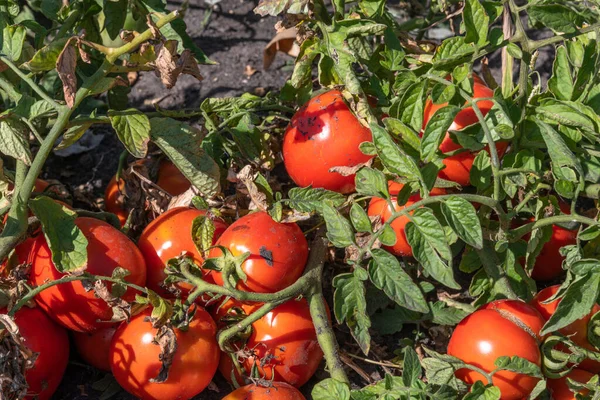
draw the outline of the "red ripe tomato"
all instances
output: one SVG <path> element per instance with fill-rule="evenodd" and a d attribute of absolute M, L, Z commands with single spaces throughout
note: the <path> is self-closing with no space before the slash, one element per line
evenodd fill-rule
<path fill-rule="evenodd" d="M 112 326 L 107 328 L 98 330 L 90 333 L 86 332 L 73 332 L 73 336 L 76 348 L 79 354 L 86 363 L 94 367 L 104 371 L 110 371 L 109 351 L 112 339 L 117 328 L 117 326 Z"/>
<path fill-rule="evenodd" d="M 578 369 L 574 369 L 563 378 L 555 379 L 547 379 L 547 388 L 551 391 L 552 399 L 555 400 L 576 400 L 575 393 L 568 387 L 567 377 L 577 382 L 584 384 L 588 382 L 595 375 L 586 371 Z M 588 390 L 583 390 L 578 393 L 585 397 L 589 392 Z"/>
<path fill-rule="evenodd" d="M 274 382 L 268 387 L 252 384 L 241 387 L 225 397 L 221 400 L 306 400 L 304 396 L 295 388 L 289 384 L 278 382 Z"/>
<path fill-rule="evenodd" d="M 406 256 L 411 257 L 413 254 L 412 249 L 408 242 L 405 232 L 405 227 L 409 221 L 408 216 L 402 216 L 392 221 L 391 226 L 396 235 L 396 243 L 392 246 L 383 246 L 388 250 L 394 254 L 400 256 Z M 391 216 L 393 211 L 390 208 L 385 199 L 377 198 L 372 198 L 367 211 L 369 216 L 380 216 L 384 224 Z M 395 206 L 395 211 L 399 211 L 421 200 L 421 196 L 417 193 L 410 196 L 407 202 L 403 205 L 399 206 L 396 201 L 396 197 L 404 185 L 400 183 L 388 181 L 389 191 L 392 196 L 392 201 Z M 446 190 L 439 188 L 434 188 L 429 194 L 433 196 L 442 195 L 446 194 Z"/>
<path fill-rule="evenodd" d="M 200 266 L 205 261 L 197 249 L 192 239 L 192 225 L 195 218 L 206 215 L 206 211 L 189 208 L 180 207 L 169 210 L 151 222 L 145 229 L 139 238 L 138 245 L 145 259 L 147 268 L 147 287 L 164 297 L 174 297 L 171 293 L 163 288 L 163 283 L 166 278 L 165 269 L 166 264 L 169 260 L 185 253 L 193 258 L 194 262 Z M 219 218 L 212 218 L 215 228 L 213 239 L 213 244 L 227 228 L 227 224 Z M 193 288 L 185 283 L 180 283 L 176 286 L 186 294 Z M 205 279 L 211 276 L 207 275 Z"/>
<path fill-rule="evenodd" d="M 308 381 L 317 370 L 324 355 L 318 343 L 315 328 L 312 321 L 307 301 L 304 299 L 300 301 L 292 300 L 277 307 L 252 325 L 252 332 L 244 348 L 248 350 L 248 357 L 240 362 L 247 376 L 250 373 L 255 362 L 259 364 L 258 373 L 265 379 L 285 382 L 296 387 L 300 387 Z M 240 304 L 230 300 L 217 311 L 216 319 L 224 317 L 232 307 L 239 307 L 248 315 L 261 306 L 256 304 L 252 305 Z M 227 380 L 232 381 L 233 364 L 229 355 L 223 354 L 218 368 Z M 236 372 L 236 379 L 239 384 L 245 384 Z"/>
<path fill-rule="evenodd" d="M 564 258 L 560 253 L 560 248 L 564 246 L 577 244 L 577 230 L 569 230 L 553 224 L 551 238 L 543 247 L 540 253 L 536 259 L 534 267 L 530 276 L 535 280 L 546 281 L 551 280 L 560 276 L 564 273 L 562 266 Z M 560 201 L 559 205 L 563 214 L 570 214 L 569 205 L 564 202 Z M 525 237 L 529 241 L 529 235 Z"/>
<path fill-rule="evenodd" d="M 74 221 L 88 241 L 87 251 L 88 255 L 88 261 L 86 271 L 93 275 L 110 276 L 116 267 L 121 267 L 129 271 L 130 275 L 125 278 L 128 282 L 143 286 L 146 280 L 146 267 L 142 254 L 131 240 L 125 235 L 106 222 L 91 218 L 81 217 Z M 96 297 L 93 291 L 86 291 L 80 280 L 53 286 L 41 292 L 36 298 L 36 303 L 54 319 L 69 329 L 81 332 L 91 332 L 108 326 L 106 322 L 98 322 L 111 320 L 112 311 L 105 301 Z M 40 235 L 36 238 L 29 256 L 29 260 L 32 264 L 30 279 L 32 284 L 39 286 L 49 281 L 60 279 L 65 275 L 57 271 L 51 259 L 51 253 L 44 236 Z M 127 301 L 133 301 L 136 292 L 130 288 L 123 297 Z"/>
<path fill-rule="evenodd" d="M 25 371 L 25 377 L 29 387 L 27 399 L 49 400 L 59 385 L 68 363 L 69 355 L 69 344 L 67 332 L 53 321 L 39 308 L 33 308 L 23 307 L 17 311 L 14 319 L 26 346 L 38 355 L 32 368 Z M 0 314 L 6 314 L 6 309 L 0 309 Z"/>
<path fill-rule="evenodd" d="M 569 336 L 572 341 L 579 346 L 594 351 L 598 351 L 594 347 L 588 340 L 588 325 L 591 318 L 594 314 L 600 311 L 600 305 L 595 304 L 590 313 L 584 317 L 561 329 L 559 332 L 566 336 Z M 531 303 L 547 321 L 554 314 L 560 302 L 560 299 L 547 304 L 543 303 L 558 291 L 560 285 L 554 285 L 541 290 L 534 298 Z M 586 359 L 577 367 L 595 373 L 600 373 L 600 363 Z"/>
<path fill-rule="evenodd" d="M 541 355 L 538 345 L 539 329 L 544 323 L 543 318 L 533 308 L 522 302 L 504 302 L 488 305 L 468 316 L 459 323 L 452 334 L 448 347 L 448 354 L 456 357 L 485 371 L 489 372 L 495 369 L 494 363 L 499 356 L 519 356 L 541 366 Z M 501 390 L 501 400 L 520 400 L 527 397 L 540 379 L 507 371 L 501 371 L 493 375 L 493 384 Z M 487 380 L 479 373 L 466 369 L 456 370 L 456 376 L 468 384 L 472 384 L 478 380 L 487 384 Z"/>
<path fill-rule="evenodd" d="M 315 188 L 322 188 L 342 193 L 348 193 L 353 192 L 355 188 L 354 175 L 344 176 L 336 172 L 328 172 L 333 167 L 353 167 L 366 162 L 373 157 L 363 154 L 358 147 L 363 142 L 372 142 L 372 134 L 370 130 L 362 125 L 346 104 L 340 91 L 336 90 L 331 90 L 313 98 L 300 108 L 293 117 L 284 135 L 283 150 L 284 163 L 289 175 L 298 186 L 304 187 L 311 186 Z"/>
<path fill-rule="evenodd" d="M 148 309 L 132 318 L 129 323 L 123 322 L 116 331 L 111 344 L 109 354 L 111 370 L 117 381 L 126 391 L 143 400 L 159 400 L 190 399 L 204 390 L 212 380 L 219 362 L 220 352 L 215 336 L 217 332 L 215 322 L 203 308 L 197 307 L 195 314 L 186 331 L 175 329 L 177 349 L 169 370 L 168 379 L 161 383 L 154 383 L 149 381 L 157 377 L 161 368 L 160 347 L 153 343 L 157 331 L 147 319 L 152 312 Z"/>
<path fill-rule="evenodd" d="M 124 192 L 125 188 L 125 183 L 121 178 L 117 183 L 116 174 L 110 181 L 106 188 L 104 196 L 105 210 L 116 215 L 121 223 L 121 225 L 124 225 L 126 221 L 128 216 L 128 212 L 124 209 L 123 200 L 121 197 Z"/>
<path fill-rule="evenodd" d="M 276 223 L 266 212 L 255 212 L 239 219 L 226 230 L 216 244 L 228 248 L 235 257 L 249 251 L 250 255 L 242 265 L 242 270 L 247 274 L 247 282 L 238 282 L 238 289 L 243 290 L 264 293 L 276 292 L 293 284 L 301 275 L 304 270 L 308 255 L 308 244 L 298 225 L 294 223 Z M 217 284 L 223 285 L 222 273 L 213 270 L 212 276 Z M 209 252 L 209 256 L 213 258 L 222 255 L 221 249 L 215 248 Z"/>
<path fill-rule="evenodd" d="M 445 168 L 439 172 L 438 176 L 443 179 L 453 181 L 467 187 L 470 183 L 470 171 L 477 153 L 467 151 L 445 158 L 443 161 Z M 460 130 L 478 122 L 478 118 L 472 108 L 468 107 L 459 112 L 449 130 Z M 489 98 L 493 97 L 493 91 L 485 85 L 483 81 L 478 77 L 474 75 L 473 98 Z M 423 130 L 428 122 L 438 109 L 445 107 L 447 103 L 439 104 L 435 104 L 428 98 L 424 111 Z M 440 145 L 440 151 L 443 153 L 454 151 L 462 148 L 459 144 L 453 141 L 448 132 Z M 478 107 L 484 116 L 489 112 L 494 103 L 488 100 L 482 100 L 477 102 Z M 501 158 L 509 144 L 505 142 L 496 142 L 497 152 Z M 484 149 L 489 152 L 489 146 Z"/>

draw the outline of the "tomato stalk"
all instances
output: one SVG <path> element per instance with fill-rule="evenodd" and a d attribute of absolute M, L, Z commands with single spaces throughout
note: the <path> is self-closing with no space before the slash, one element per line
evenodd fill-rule
<path fill-rule="evenodd" d="M 586 358 L 595 361 L 600 362 L 600 353 L 581 347 L 577 345 L 567 337 L 560 335 L 552 335 L 547 338 L 542 345 L 543 363 L 544 374 L 551 379 L 558 379 L 567 375 L 572 369 L 571 364 L 578 364 Z M 565 352 L 557 349 L 558 344 L 569 349 L 570 353 Z"/>
<path fill-rule="evenodd" d="M 507 52 L 507 47 L 503 47 L 502 52 L 502 93 L 504 98 L 507 98 L 511 96 L 514 89 L 513 75 L 514 63 L 514 58 Z M 503 18 L 503 30 L 504 38 L 509 39 L 512 37 L 513 29 L 509 6 L 506 2 L 504 5 Z"/>
<path fill-rule="evenodd" d="M 600 222 L 594 219 L 575 214 L 568 214 L 566 215 L 559 215 L 541 219 L 531 223 L 526 224 L 517 228 L 512 231 L 510 241 L 514 242 L 536 229 L 557 224 L 577 222 L 591 226 L 600 225 Z"/>

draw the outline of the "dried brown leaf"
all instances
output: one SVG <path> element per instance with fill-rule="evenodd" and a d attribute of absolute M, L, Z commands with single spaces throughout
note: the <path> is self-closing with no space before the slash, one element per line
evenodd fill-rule
<path fill-rule="evenodd" d="M 57 60 L 56 68 L 63 85 L 64 98 L 69 107 L 73 107 L 77 88 L 77 80 L 75 72 L 77 61 L 77 50 L 73 43 L 73 39 L 70 39 L 65 45 Z"/>
<path fill-rule="evenodd" d="M 114 296 L 103 281 L 97 280 L 94 284 L 94 290 L 95 296 L 105 301 L 112 309 L 113 315 L 110 321 L 102 321 L 105 322 L 118 322 L 122 321 L 129 320 L 131 316 L 131 305 L 123 299 L 119 297 Z"/>
<path fill-rule="evenodd" d="M 245 68 L 244 73 L 247 77 L 251 77 L 253 75 L 258 71 L 250 65 L 248 63 Z"/>
<path fill-rule="evenodd" d="M 263 68 L 266 70 L 271 66 L 276 57 L 277 52 L 281 52 L 293 57 L 297 57 L 301 48 L 296 41 L 296 39 L 298 32 L 297 28 L 293 27 L 279 32 L 275 35 L 269 43 L 265 46 L 263 54 Z"/>
<path fill-rule="evenodd" d="M 159 29 L 154 22 L 151 17 L 151 13 L 146 15 L 147 20 L 146 22 L 153 36 L 153 38 L 158 40 L 163 38 L 163 36 Z"/>
<path fill-rule="evenodd" d="M 122 41 L 126 43 L 128 43 L 134 40 L 139 34 L 139 33 L 135 31 L 123 30 L 122 30 L 119 35 Z"/>
<path fill-rule="evenodd" d="M 150 379 L 150 382 L 157 383 L 164 383 L 168 378 L 170 367 L 178 347 L 176 335 L 172 327 L 165 325 L 159 328 L 155 337 L 153 343 L 160 346 L 160 350 L 159 359 L 161 363 L 161 368 L 157 377 Z"/>
<path fill-rule="evenodd" d="M 199 80 L 203 79 L 200 73 L 197 62 L 189 50 L 185 50 L 181 55 L 177 55 L 177 41 L 170 40 L 163 43 L 156 45 L 155 49 L 157 56 L 155 62 L 148 64 L 154 67 L 156 73 L 167 88 L 171 88 L 175 85 L 180 74 L 185 73 L 193 76 Z"/>
<path fill-rule="evenodd" d="M 268 208 L 267 198 L 266 194 L 260 191 L 254 181 L 256 175 L 251 165 L 246 165 L 237 175 L 237 179 L 245 186 L 252 201 L 256 207 L 262 211 L 266 211 Z"/>
<path fill-rule="evenodd" d="M 79 39 L 78 41 L 77 39 L 77 46 L 79 53 L 80 58 L 86 63 L 91 64 L 91 58 L 89 54 L 83 49 L 82 45 L 84 41 Z"/>
<path fill-rule="evenodd" d="M 3 400 L 15 400 L 25 398 L 29 388 L 25 376 L 27 370 L 33 367 L 38 355 L 32 351 L 26 346 L 17 326 L 14 319 L 5 314 L 0 314 L 0 360 L 3 360 L 0 364 L 0 398 Z"/>
<path fill-rule="evenodd" d="M 365 166 L 369 166 L 372 164 L 373 160 L 374 159 L 370 159 L 370 160 L 364 163 L 357 164 L 356 166 L 350 166 L 352 167 L 344 166 L 336 166 L 329 169 L 329 172 L 336 172 L 343 176 L 348 176 L 355 175 L 358 171 L 359 170 Z"/>

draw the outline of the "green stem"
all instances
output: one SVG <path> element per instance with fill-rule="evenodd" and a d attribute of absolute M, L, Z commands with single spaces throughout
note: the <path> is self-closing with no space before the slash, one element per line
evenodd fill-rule
<path fill-rule="evenodd" d="M 0 236 L 0 260 L 4 260 L 9 253 L 19 242 L 26 231 L 27 227 L 26 223 L 27 219 L 27 200 L 24 199 L 20 192 L 15 192 L 10 207 L 5 225 Z M 17 160 L 14 183 L 15 187 L 22 184 L 25 179 L 28 170 L 26 165 L 22 161 Z"/>
<path fill-rule="evenodd" d="M 493 383 L 492 377 L 492 373 L 488 373 L 482 369 L 473 365 L 469 364 L 465 364 L 465 368 L 469 369 L 478 373 L 485 377 L 487 381 L 487 384 L 492 385 Z"/>
<path fill-rule="evenodd" d="M 600 23 L 597 23 L 578 30 L 572 33 L 553 36 L 545 39 L 537 40 L 530 41 L 529 48 L 530 46 L 530 52 L 546 46 L 561 42 L 562 41 L 568 40 L 573 38 L 587 33 L 592 32 L 600 28 Z"/>
<path fill-rule="evenodd" d="M 552 186 L 546 184 L 538 183 L 535 188 L 526 195 L 523 199 L 513 210 L 509 215 L 510 220 L 511 219 L 520 212 L 525 205 L 535 196 L 542 190 L 551 190 Z"/>
<path fill-rule="evenodd" d="M 77 23 L 80 16 L 80 10 L 78 9 L 74 11 L 73 11 L 61 26 L 54 38 L 53 41 L 55 41 L 62 38 L 66 36 L 70 29 Z"/>
<path fill-rule="evenodd" d="M 514 58 L 508 52 L 506 47 L 503 47 L 502 52 L 502 93 L 504 98 L 509 98 L 514 90 L 513 74 L 514 64 Z M 510 40 L 512 36 L 513 29 L 509 5 L 505 3 L 503 15 L 503 28 L 504 38 Z"/>
<path fill-rule="evenodd" d="M 264 303 L 260 308 L 246 317 L 241 321 L 219 332 L 217 336 L 217 341 L 222 351 L 226 352 L 230 352 L 229 343 L 238 333 L 245 330 L 257 321 L 263 317 L 279 305 L 283 303 L 283 301 L 279 301 L 275 302 Z"/>
<path fill-rule="evenodd" d="M 590 218 L 579 215 L 567 214 L 565 215 L 561 215 L 544 218 L 539 220 L 522 226 L 513 230 L 510 241 L 513 242 L 518 240 L 534 230 L 547 226 L 552 225 L 575 222 L 585 224 L 591 226 L 600 225 L 600 222 Z"/>
<path fill-rule="evenodd" d="M 58 103 L 53 99 L 36 83 L 28 76 L 21 71 L 8 57 L 4 55 L 0 55 L 0 57 L 4 63 L 20 77 L 24 81 L 44 100 L 51 104 L 53 108 L 54 108 L 58 111 L 62 110 L 64 106 L 63 106 Z"/>
<path fill-rule="evenodd" d="M 2 76 L 0 74 L 0 89 L 2 89 L 7 95 L 9 97 L 12 99 L 14 103 L 18 103 L 20 100 L 22 96 L 16 89 L 13 84 L 8 81 Z"/>

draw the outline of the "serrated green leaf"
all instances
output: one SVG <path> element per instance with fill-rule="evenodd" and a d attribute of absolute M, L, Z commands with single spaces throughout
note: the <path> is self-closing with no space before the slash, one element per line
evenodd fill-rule
<path fill-rule="evenodd" d="M 83 122 L 77 125 L 77 119 L 73 120 L 74 125 L 67 129 L 63 135 L 60 143 L 56 146 L 55 150 L 61 150 L 66 148 L 72 145 L 78 141 L 92 125 L 92 122 Z"/>
<path fill-rule="evenodd" d="M 462 400 L 500 400 L 501 396 L 500 388 L 490 385 L 485 385 L 480 381 L 476 381 L 471 388 L 470 392 Z"/>
<path fill-rule="evenodd" d="M 376 124 L 371 124 L 371 128 L 373 135 L 373 140 L 378 152 L 379 157 L 385 166 L 391 171 L 400 176 L 404 177 L 410 181 L 417 181 L 421 180 L 421 175 L 418 167 L 414 160 L 405 153 L 397 146 L 395 144 L 388 133 L 383 128 Z"/>
<path fill-rule="evenodd" d="M 56 269 L 62 273 L 81 271 L 86 267 L 88 258 L 87 255 L 87 249 L 88 241 L 79 228 L 74 224 L 77 217 L 75 212 L 46 196 L 39 196 L 29 202 L 30 208 L 41 223 L 43 232 L 52 254 L 52 261 Z"/>
<path fill-rule="evenodd" d="M 128 11 L 128 0 L 104 0 L 103 6 L 103 10 L 105 18 L 104 23 L 104 28 L 107 32 L 110 38 L 114 40 L 118 37 L 120 32 L 124 27 Z"/>
<path fill-rule="evenodd" d="M 487 41 L 487 38 L 489 26 L 489 18 L 484 8 L 479 0 L 466 0 L 464 4 L 463 17 L 466 29 L 465 42 L 468 43 L 474 43 L 480 46 L 484 45 Z"/>
<path fill-rule="evenodd" d="M 543 376 L 540 367 L 536 364 L 528 360 L 518 356 L 502 356 L 495 360 L 495 366 L 499 369 L 527 375 L 539 378 L 543 378 Z"/>
<path fill-rule="evenodd" d="M 28 127 L 21 121 L 11 117 L 6 117 L 0 120 L 0 153 L 21 161 L 30 166 L 32 159 L 32 155 L 29 147 L 28 138 Z"/>
<path fill-rule="evenodd" d="M 190 234 L 195 245 L 200 254 L 205 254 L 208 250 L 213 244 L 213 239 L 215 231 L 215 226 L 212 220 L 205 216 L 197 216 L 193 221 Z"/>
<path fill-rule="evenodd" d="M 557 49 L 553 67 L 553 75 L 548 81 L 548 89 L 560 100 L 571 100 L 574 91 L 574 87 L 571 69 L 567 55 L 566 47 L 560 45 Z"/>
<path fill-rule="evenodd" d="M 369 331 L 371 324 L 370 318 L 366 312 L 366 306 L 365 289 L 363 281 L 351 273 L 346 273 L 335 277 L 333 283 L 335 288 L 334 297 L 334 313 L 338 322 L 346 322 L 353 336 L 361 348 L 364 354 L 368 354 L 371 342 L 371 337 Z"/>
<path fill-rule="evenodd" d="M 338 193 L 320 188 L 315 188 L 306 187 L 304 188 L 292 188 L 288 194 L 289 199 L 288 204 L 291 208 L 301 212 L 317 212 L 322 213 L 322 206 L 324 202 L 327 202 L 335 207 L 337 207 L 343 204 L 345 200 L 344 196 Z"/>
<path fill-rule="evenodd" d="M 396 258 L 385 250 L 379 249 L 373 249 L 371 253 L 374 261 L 369 265 L 369 272 L 371 280 L 375 286 L 382 290 L 393 300 L 399 305 L 413 311 L 427 313 L 429 309 L 422 292 L 420 288 L 404 270 Z"/>
<path fill-rule="evenodd" d="M 334 246 L 344 248 L 354 244 L 354 234 L 351 223 L 344 217 L 332 206 L 325 201 L 322 205 L 323 216 L 325 220 L 327 228 L 327 236 Z"/>
<path fill-rule="evenodd" d="M 529 18 L 544 25 L 558 33 L 573 33 L 577 31 L 578 27 L 582 25 L 583 19 L 579 14 L 565 6 L 560 4 L 542 4 L 538 5 L 533 5 L 527 9 Z"/>
<path fill-rule="evenodd" d="M 469 312 L 455 307 L 451 307 L 440 301 L 434 303 L 430 303 L 430 309 L 432 316 L 432 322 L 436 324 L 449 326 L 453 326 L 458 324 L 464 318 L 469 315 Z"/>
<path fill-rule="evenodd" d="M 24 26 L 18 25 L 6 25 L 3 30 L 3 38 L 2 53 L 9 57 L 13 61 L 18 61 L 21 56 L 23 47 L 25 41 L 26 35 L 26 30 Z"/>
<path fill-rule="evenodd" d="M 428 162 L 432 161 L 438 152 L 442 141 L 453 123 L 456 116 L 460 111 L 460 108 L 455 106 L 450 105 L 445 107 L 438 109 L 428 122 L 422 137 L 420 151 L 423 161 Z"/>
<path fill-rule="evenodd" d="M 434 104 L 441 104 L 448 103 L 455 96 L 456 92 L 456 86 L 453 84 L 448 85 L 440 83 L 438 83 L 433 87 L 431 95 L 431 99 Z"/>
<path fill-rule="evenodd" d="M 146 156 L 150 139 L 150 121 L 146 115 L 135 109 L 130 109 L 122 111 L 109 110 L 108 115 L 112 125 L 116 132 L 118 137 L 128 151 L 136 158 L 142 158 Z"/>
<path fill-rule="evenodd" d="M 444 40 L 441 45 L 437 48 L 432 60 L 434 68 L 441 70 L 452 70 L 452 68 L 465 62 L 470 59 L 476 48 L 472 43 L 466 43 L 464 37 L 460 36 L 456 36 Z"/>
<path fill-rule="evenodd" d="M 567 180 L 565 181 L 577 182 L 579 177 L 583 176 L 583 170 L 580 162 L 570 149 L 568 147 L 559 133 L 548 124 L 538 119 L 536 122 L 540 127 L 544 133 L 543 138 L 548 149 L 548 152 L 552 161 L 552 171 L 557 178 Z M 574 175 L 576 171 L 578 175 Z"/>
<path fill-rule="evenodd" d="M 356 189 L 357 193 L 368 196 L 371 196 L 386 199 L 390 197 L 388 189 L 388 184 L 385 176 L 381 171 L 368 167 L 364 167 L 358 171 L 355 177 Z"/>
<path fill-rule="evenodd" d="M 421 378 L 422 372 L 422 368 L 420 362 L 419 357 L 414 349 L 410 346 L 406 346 L 403 350 L 403 365 L 402 376 L 403 382 L 406 387 L 410 387 Z"/>
<path fill-rule="evenodd" d="M 350 400 L 350 390 L 347 384 L 338 381 L 332 378 L 328 378 L 316 384 L 313 389 L 311 393 L 313 400 Z"/>
<path fill-rule="evenodd" d="M 398 117 L 399 120 L 412 128 L 416 131 L 418 131 L 422 128 L 424 111 L 425 97 L 427 86 L 427 80 L 423 80 L 411 85 L 404 94 L 399 107 L 400 113 Z"/>
<path fill-rule="evenodd" d="M 441 203 L 441 210 L 448 224 L 461 239 L 471 246 L 480 249 L 483 245 L 483 236 L 480 223 L 475 209 L 471 203 L 459 197 L 453 196 Z"/>
<path fill-rule="evenodd" d="M 349 213 L 352 224 L 357 232 L 371 232 L 372 230 L 371 222 L 366 212 L 358 203 L 354 203 L 351 208 Z"/>
<path fill-rule="evenodd" d="M 484 190 L 491 185 L 492 181 L 492 177 L 491 160 L 490 155 L 485 151 L 480 151 L 476 156 L 474 160 L 472 168 L 470 172 L 470 183 L 477 188 L 479 192 Z"/>

